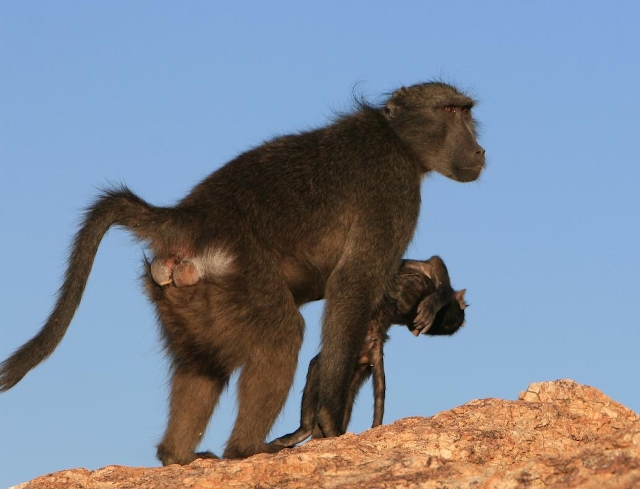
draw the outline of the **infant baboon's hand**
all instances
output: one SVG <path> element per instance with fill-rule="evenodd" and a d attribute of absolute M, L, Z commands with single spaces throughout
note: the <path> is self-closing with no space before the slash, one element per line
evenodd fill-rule
<path fill-rule="evenodd" d="M 418 305 L 416 316 L 413 322 L 414 328 L 412 332 L 415 336 L 426 333 L 433 324 L 438 310 L 440 309 L 436 294 L 431 294 L 423 299 Z"/>

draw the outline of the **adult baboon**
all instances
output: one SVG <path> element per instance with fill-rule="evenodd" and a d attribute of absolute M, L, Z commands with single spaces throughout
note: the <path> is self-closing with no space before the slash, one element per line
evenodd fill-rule
<path fill-rule="evenodd" d="M 318 421 L 325 436 L 341 435 L 350 379 L 374 309 L 392 283 L 402 256 L 414 232 L 420 207 L 420 186 L 423 175 L 433 170 L 462 183 L 477 179 L 485 164 L 484 150 L 477 143 L 471 111 L 473 100 L 449 85 L 435 82 L 399 88 L 379 107 L 359 101 L 355 111 L 322 128 L 274 139 L 243 153 L 208 176 L 174 207 L 154 207 L 123 186 L 107 190 L 89 207 L 72 246 L 67 271 L 54 308 L 42 330 L 1 364 L 0 390 L 8 390 L 51 354 L 63 337 L 80 302 L 100 241 L 111 226 L 122 226 L 146 243 L 154 256 L 175 258 L 204 257 L 215 265 L 216 294 L 208 294 L 208 307 L 218 313 L 207 321 L 162 322 L 162 332 L 173 369 L 169 423 L 157 452 L 162 463 L 190 463 L 222 390 L 232 372 L 242 366 L 238 389 L 238 415 L 223 456 L 234 458 L 277 449 L 264 441 L 288 394 L 295 371 L 304 328 L 298 305 L 322 297 L 326 299 L 319 370 Z"/>
<path fill-rule="evenodd" d="M 383 344 L 389 339 L 388 331 L 392 324 L 405 324 L 414 334 L 439 335 L 452 335 L 464 324 L 466 303 L 464 299 L 466 290 L 454 291 L 451 287 L 447 268 L 439 256 L 435 256 L 426 261 L 403 260 L 395 284 L 395 288 L 386 295 L 370 321 L 368 331 L 360 352 L 351 382 L 342 427 L 343 432 L 347 429 L 356 396 L 365 381 L 372 376 L 374 388 L 374 411 L 372 428 L 382 424 L 385 396 L 385 381 L 383 351 Z M 318 399 L 318 355 L 310 362 L 302 398 L 300 427 L 292 433 L 276 439 L 272 443 L 279 446 L 292 447 L 312 435 L 315 439 L 324 435 L 317 424 L 315 416 Z M 423 320 L 428 316 L 433 317 L 432 321 L 428 324 Z"/>

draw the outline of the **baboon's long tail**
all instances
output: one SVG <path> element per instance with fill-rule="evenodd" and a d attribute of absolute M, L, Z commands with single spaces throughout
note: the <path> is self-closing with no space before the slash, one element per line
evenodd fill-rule
<path fill-rule="evenodd" d="M 129 229 L 141 240 L 151 240 L 153 236 L 161 236 L 161 228 L 171 220 L 171 209 L 151 206 L 125 187 L 105 191 L 86 212 L 81 227 L 76 236 L 69 257 L 64 282 L 58 292 L 56 304 L 42 329 L 31 339 L 17 350 L 6 360 L 0 364 L 0 392 L 8 390 L 21 380 L 28 372 L 48 357 L 60 343 L 79 305 L 101 240 L 110 227 L 116 225 L 123 226 Z"/>

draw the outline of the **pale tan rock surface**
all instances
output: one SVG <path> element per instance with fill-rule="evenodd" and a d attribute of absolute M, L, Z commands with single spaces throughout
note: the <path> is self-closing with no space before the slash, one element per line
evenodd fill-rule
<path fill-rule="evenodd" d="M 139 468 L 110 466 L 97 470 L 73 469 L 41 477 L 16 487 L 23 489 L 191 488 L 198 489 L 229 488 L 424 488 L 443 489 L 570 488 L 605 489 L 640 488 L 640 419 L 634 412 L 612 400 L 596 389 L 567 380 L 531 384 L 515 401 L 492 399 L 476 400 L 429 418 L 408 418 L 356 435 L 348 434 L 338 438 L 310 442 L 301 447 L 271 455 L 259 455 L 240 461 L 199 460 L 187 467 Z"/>

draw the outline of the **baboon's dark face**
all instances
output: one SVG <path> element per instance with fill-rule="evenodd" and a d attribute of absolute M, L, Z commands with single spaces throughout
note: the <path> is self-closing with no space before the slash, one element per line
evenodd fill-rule
<path fill-rule="evenodd" d="M 429 335 L 451 335 L 458 331 L 465 323 L 465 311 L 455 300 L 438 311 L 433 324 L 424 334 Z"/>
<path fill-rule="evenodd" d="M 424 171 L 435 171 L 458 182 L 468 182 L 476 180 L 485 166 L 485 151 L 476 141 L 475 123 L 472 116 L 473 100 L 450 86 L 438 83 L 427 83 L 397 90 L 386 105 L 385 112 L 397 135 L 408 144 L 422 163 Z"/>
<path fill-rule="evenodd" d="M 466 289 L 462 289 L 454 292 L 451 302 L 439 310 L 431 327 L 425 333 L 429 335 L 451 335 L 457 332 L 461 327 L 465 325 L 465 310 L 468 306 L 465 300 Z"/>
<path fill-rule="evenodd" d="M 436 109 L 444 121 L 445 133 L 445 144 L 437 150 L 433 158 L 434 164 L 434 170 L 456 181 L 463 182 L 468 182 L 476 180 L 485 166 L 485 151 L 476 141 L 475 127 L 471 113 L 471 106 L 456 106 L 448 105 Z"/>

